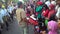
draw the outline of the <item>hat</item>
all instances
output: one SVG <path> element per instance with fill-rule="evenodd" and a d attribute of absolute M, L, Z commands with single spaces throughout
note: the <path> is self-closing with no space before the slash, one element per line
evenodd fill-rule
<path fill-rule="evenodd" d="M 46 1 L 45 3 L 49 8 L 50 2 L 50 1 Z"/>
<path fill-rule="evenodd" d="M 52 1 L 51 4 L 56 5 L 56 2 L 54 1 Z"/>
<path fill-rule="evenodd" d="M 40 2 L 37 2 L 38 5 L 42 5 L 44 3 Z"/>
<path fill-rule="evenodd" d="M 58 25 L 57 22 L 56 22 L 52 20 L 53 21 L 49 21 L 48 24 L 48 28 L 49 26 L 50 30 L 54 30 L 55 31 L 56 30 Z"/>

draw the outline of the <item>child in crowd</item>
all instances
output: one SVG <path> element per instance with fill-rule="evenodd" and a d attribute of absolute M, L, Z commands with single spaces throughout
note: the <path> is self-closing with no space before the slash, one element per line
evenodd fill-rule
<path fill-rule="evenodd" d="M 50 17 L 50 21 L 48 23 L 48 34 L 57 34 L 58 25 L 56 21 L 55 15 L 53 15 Z"/>

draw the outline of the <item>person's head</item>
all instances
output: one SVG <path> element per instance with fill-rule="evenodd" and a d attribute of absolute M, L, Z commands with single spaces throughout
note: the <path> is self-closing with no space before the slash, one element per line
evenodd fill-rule
<path fill-rule="evenodd" d="M 49 9 L 47 5 L 45 3 L 43 6 L 43 9 L 46 9 L 44 10 Z"/>
<path fill-rule="evenodd" d="M 18 8 L 22 8 L 23 7 L 23 3 L 22 2 L 18 2 Z"/>
<path fill-rule="evenodd" d="M 50 11 L 51 9 L 55 9 L 55 5 L 51 4 L 49 6 Z"/>
<path fill-rule="evenodd" d="M 34 13 L 34 9 L 32 7 L 30 10 L 30 14 L 32 15 Z"/>
<path fill-rule="evenodd" d="M 58 25 L 56 21 L 49 21 L 48 24 L 48 30 L 51 31 L 57 31 L 58 27 Z"/>
<path fill-rule="evenodd" d="M 33 4 L 35 4 L 35 1 L 33 1 Z"/>

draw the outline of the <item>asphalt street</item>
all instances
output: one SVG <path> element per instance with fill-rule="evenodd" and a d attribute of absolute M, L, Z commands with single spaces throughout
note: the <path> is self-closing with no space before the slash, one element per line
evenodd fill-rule
<path fill-rule="evenodd" d="M 13 24 L 12 22 L 9 26 L 9 30 L 7 31 L 8 30 L 3 30 L 2 34 L 21 34 L 21 30 L 16 19 L 14 18 Z M 28 25 L 27 30 L 28 31 L 27 34 L 34 34 L 34 29 L 32 25 Z"/>

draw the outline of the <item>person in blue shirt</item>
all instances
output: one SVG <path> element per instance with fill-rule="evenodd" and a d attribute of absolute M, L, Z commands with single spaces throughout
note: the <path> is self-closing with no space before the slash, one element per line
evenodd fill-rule
<path fill-rule="evenodd" d="M 10 16 L 12 19 L 13 21 L 13 13 L 14 7 L 10 5 L 9 4 L 7 9 L 10 15 Z"/>

